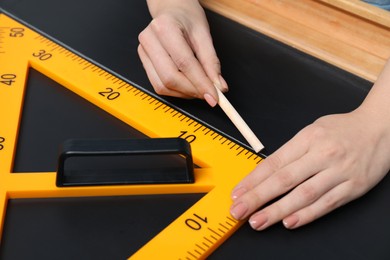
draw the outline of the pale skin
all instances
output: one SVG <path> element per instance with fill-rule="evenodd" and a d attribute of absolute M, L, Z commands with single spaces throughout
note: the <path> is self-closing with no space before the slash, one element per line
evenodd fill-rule
<path fill-rule="evenodd" d="M 345 204 L 365 194 L 385 177 L 390 168 L 390 60 L 388 62 L 364 101 L 358 108 L 349 113 L 329 115 L 320 118 L 297 133 L 294 137 L 263 161 L 232 190 L 232 198 L 231 215 L 238 220 L 248 220 L 254 230 L 263 230 L 281 221 L 286 228 L 293 229 L 309 223 Z M 220 64 L 213 45 L 204 11 L 197 0 L 171 0 L 167 1 L 147 0 L 148 6 L 153 19 L 151 23 L 139 36 L 140 43 L 138 53 L 151 83 L 158 94 L 186 98 L 203 98 L 212 106 L 216 105 L 218 98 L 215 87 L 227 92 L 228 87 L 221 75 Z"/>
<path fill-rule="evenodd" d="M 215 89 L 216 86 L 223 92 L 227 91 L 227 85 L 221 74 L 220 63 L 213 46 L 212 41 L 204 11 L 197 1 L 163 0 L 165 1 L 152 0 L 147 1 L 153 20 L 140 34 L 138 52 L 149 79 L 156 92 L 159 94 L 184 98 L 203 98 L 212 106 L 216 106 L 218 99 L 218 95 Z"/>

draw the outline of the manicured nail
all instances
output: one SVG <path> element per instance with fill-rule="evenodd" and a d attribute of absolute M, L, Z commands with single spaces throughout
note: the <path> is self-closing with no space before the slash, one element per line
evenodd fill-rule
<path fill-rule="evenodd" d="M 240 186 L 236 188 L 235 188 L 232 192 L 231 198 L 234 200 L 235 200 L 245 193 L 246 193 L 247 189 L 244 187 Z"/>
<path fill-rule="evenodd" d="M 213 81 L 214 86 L 223 92 L 227 92 L 228 90 L 226 82 L 222 77 L 223 76 L 219 75 L 218 79 Z"/>
<path fill-rule="evenodd" d="M 215 107 L 217 103 L 217 102 L 210 94 L 206 93 L 204 94 L 204 98 L 208 104 L 212 107 Z"/>
<path fill-rule="evenodd" d="M 268 220 L 268 216 L 264 213 L 257 213 L 250 218 L 249 223 L 253 229 L 257 230 L 259 231 L 264 229 L 266 224 Z"/>
<path fill-rule="evenodd" d="M 290 229 L 295 227 L 299 221 L 299 219 L 297 215 L 291 215 L 289 216 L 283 220 L 283 225 L 288 229 Z"/>
<path fill-rule="evenodd" d="M 248 210 L 248 208 L 244 203 L 240 202 L 241 203 L 233 204 L 233 205 L 230 211 L 231 215 L 237 220 L 241 220 L 244 216 Z"/>
<path fill-rule="evenodd" d="M 221 91 L 223 92 L 227 92 L 229 90 L 228 87 L 227 83 L 226 82 L 222 76 L 220 74 L 219 76 L 219 80 L 221 87 Z"/>

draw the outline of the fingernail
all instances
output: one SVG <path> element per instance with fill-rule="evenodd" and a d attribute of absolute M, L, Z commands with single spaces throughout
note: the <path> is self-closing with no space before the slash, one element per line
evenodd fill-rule
<path fill-rule="evenodd" d="M 247 189 L 246 188 L 241 186 L 242 187 L 239 187 L 235 188 L 232 192 L 231 198 L 234 200 L 235 200 L 245 193 L 246 193 Z"/>
<path fill-rule="evenodd" d="M 223 92 L 227 92 L 228 90 L 226 82 L 222 77 L 223 76 L 219 75 L 218 79 L 213 81 L 214 86 Z"/>
<path fill-rule="evenodd" d="M 268 220 L 268 216 L 264 213 L 257 213 L 250 218 L 249 223 L 253 229 L 257 230 L 261 230 L 265 228 L 266 227 L 265 224 L 266 224 Z"/>
<path fill-rule="evenodd" d="M 226 82 L 222 76 L 220 74 L 219 76 L 219 80 L 221 87 L 221 91 L 223 92 L 227 92 L 229 90 L 228 87 L 227 83 Z"/>
<path fill-rule="evenodd" d="M 288 229 L 290 229 L 295 227 L 299 221 L 299 219 L 297 215 L 291 215 L 289 216 L 283 220 L 283 225 Z"/>
<path fill-rule="evenodd" d="M 215 107 L 217 103 L 217 102 L 210 94 L 206 93 L 204 94 L 204 98 L 208 104 L 212 107 Z"/>
<path fill-rule="evenodd" d="M 244 203 L 240 202 L 241 203 L 235 204 L 233 205 L 230 211 L 231 215 L 237 220 L 241 220 L 248 210 L 248 208 Z"/>

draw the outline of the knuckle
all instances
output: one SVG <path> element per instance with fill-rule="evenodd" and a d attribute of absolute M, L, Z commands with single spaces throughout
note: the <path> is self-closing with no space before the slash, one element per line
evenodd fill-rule
<path fill-rule="evenodd" d="M 274 171 L 280 168 L 282 164 L 282 162 L 279 156 L 273 155 L 271 156 L 270 156 L 266 159 L 271 169 L 272 170 Z"/>
<path fill-rule="evenodd" d="M 346 156 L 347 152 L 345 148 L 340 144 L 338 143 L 330 142 L 324 147 L 322 153 L 324 157 L 328 159 L 335 158 L 343 158 Z"/>
<path fill-rule="evenodd" d="M 155 18 L 150 22 L 150 26 L 153 31 L 158 34 L 164 33 L 168 25 L 168 23 L 167 19 L 169 19 L 164 15 L 162 15 Z"/>
<path fill-rule="evenodd" d="M 141 44 L 139 44 L 137 48 L 138 55 L 141 56 L 143 52 L 143 48 Z"/>
<path fill-rule="evenodd" d="M 324 200 L 324 207 L 327 213 L 339 207 L 343 204 L 343 199 L 342 201 L 341 197 L 330 195 Z"/>
<path fill-rule="evenodd" d="M 308 224 L 308 223 L 312 222 L 320 217 L 320 214 L 312 209 L 308 208 L 305 208 L 303 212 L 300 214 L 301 224 L 302 225 Z"/>
<path fill-rule="evenodd" d="M 156 85 L 153 85 L 153 87 L 156 93 L 160 95 L 165 95 L 167 93 L 166 88 L 162 85 L 158 84 L 154 84 Z"/>
<path fill-rule="evenodd" d="M 164 89 L 166 88 L 171 89 L 176 89 L 177 85 L 177 82 L 173 74 L 171 73 L 164 73 L 164 74 L 160 76 L 161 82 L 161 83 L 160 87 Z"/>
<path fill-rule="evenodd" d="M 145 37 L 145 35 L 146 33 L 144 29 L 143 31 L 139 33 L 138 37 L 138 41 L 142 44 L 144 42 L 145 42 L 146 35 Z"/>
<path fill-rule="evenodd" d="M 276 176 L 277 181 L 281 187 L 287 190 L 291 189 L 294 185 L 295 183 L 295 179 L 292 173 L 291 172 L 284 169 L 285 170 L 280 171 Z"/>
<path fill-rule="evenodd" d="M 316 124 L 318 125 L 311 125 L 307 128 L 309 132 L 309 135 L 312 140 L 322 140 L 325 136 L 327 131 L 326 130 L 323 126 Z"/>
<path fill-rule="evenodd" d="M 179 71 L 184 72 L 188 71 L 190 69 L 191 65 L 191 60 L 192 57 L 185 56 L 181 56 L 173 59 Z"/>
<path fill-rule="evenodd" d="M 301 185 L 299 188 L 299 193 L 303 200 L 303 201 L 311 203 L 312 202 L 316 201 L 318 198 L 318 191 L 311 185 Z"/>
<path fill-rule="evenodd" d="M 220 72 L 221 68 L 221 64 L 217 56 L 213 55 L 210 55 L 204 59 L 199 60 L 201 64 L 203 67 L 207 67 L 213 70 Z"/>
<path fill-rule="evenodd" d="M 261 206 L 262 206 L 263 202 L 262 201 L 262 197 L 259 193 L 254 190 L 253 191 L 248 193 L 247 196 L 243 197 L 243 198 L 249 206 L 250 211 L 254 211 L 255 210 Z"/>

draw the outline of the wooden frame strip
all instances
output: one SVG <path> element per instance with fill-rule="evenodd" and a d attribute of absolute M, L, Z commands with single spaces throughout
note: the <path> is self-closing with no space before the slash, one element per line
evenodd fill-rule
<path fill-rule="evenodd" d="M 240 0 L 233 1 L 224 0 L 200 0 L 203 6 L 226 17 L 311 55 L 368 80 L 374 82 L 390 56 L 390 12 L 385 11 L 357 0 L 350 1 L 334 0 Z"/>

